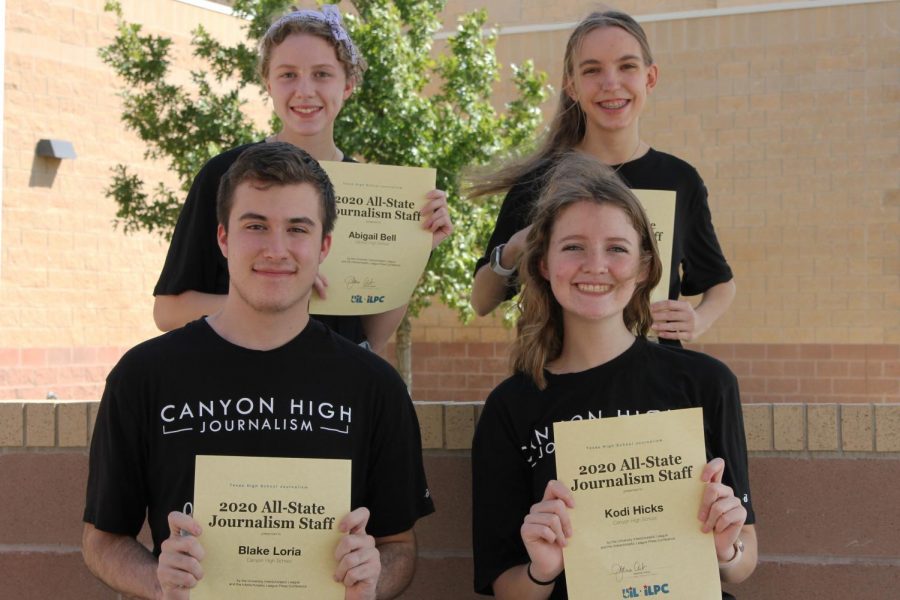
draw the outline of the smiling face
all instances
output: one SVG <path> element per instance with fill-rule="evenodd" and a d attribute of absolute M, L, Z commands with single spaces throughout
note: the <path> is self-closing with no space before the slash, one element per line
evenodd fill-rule
<path fill-rule="evenodd" d="M 623 322 L 623 311 L 630 301 L 642 276 L 639 236 L 626 214 L 621 208 L 607 203 L 601 204 L 591 201 L 581 201 L 568 206 L 558 214 L 553 225 L 545 258 L 541 266 L 542 276 L 549 281 L 553 295 L 562 308 L 563 318 L 568 328 L 576 320 L 605 321 L 618 325 Z"/>
<path fill-rule="evenodd" d="M 319 36 L 303 33 L 291 34 L 272 50 L 266 79 L 267 89 L 274 105 L 274 109 L 284 126 L 283 132 L 290 141 L 297 141 L 302 138 L 327 136 L 330 142 L 333 135 L 333 124 L 345 101 L 353 92 L 353 83 L 348 79 L 344 66 L 339 62 L 333 45 Z"/>
<path fill-rule="evenodd" d="M 597 27 L 586 34 L 572 57 L 571 76 L 565 83 L 566 93 L 579 105 L 586 116 L 588 129 L 603 132 L 629 131 L 636 127 L 648 95 L 656 84 L 658 73 L 656 64 L 646 65 L 639 41 L 622 28 L 614 26 Z"/>
<path fill-rule="evenodd" d="M 260 182 L 246 179 L 236 187 L 227 229 L 220 224 L 218 231 L 219 246 L 227 260 L 230 279 L 229 295 L 252 312 L 268 314 L 281 313 L 293 310 L 305 312 L 318 268 L 330 249 L 331 235 L 323 235 L 321 200 L 315 188 L 309 183 L 261 186 Z"/>

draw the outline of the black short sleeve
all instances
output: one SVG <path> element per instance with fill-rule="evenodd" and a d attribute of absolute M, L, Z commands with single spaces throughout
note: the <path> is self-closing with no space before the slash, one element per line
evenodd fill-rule
<path fill-rule="evenodd" d="M 475 592 L 483 594 L 493 594 L 492 584 L 504 571 L 528 561 L 528 555 L 520 534 L 523 516 L 529 512 L 531 503 L 532 474 L 519 449 L 512 423 L 499 410 L 496 402 L 489 397 L 486 403 L 475 432 L 472 450 L 473 490 L 473 547 Z"/>
<path fill-rule="evenodd" d="M 486 246 L 484 255 L 477 260 L 474 274 L 483 266 L 489 264 L 492 250 L 497 246 L 508 242 L 513 235 L 530 224 L 530 212 L 539 198 L 548 170 L 539 170 L 531 177 L 524 179 L 513 186 L 505 196 L 498 215 L 494 230 Z M 505 299 L 511 299 L 518 291 L 518 282 L 516 278 L 510 278 L 505 294 Z"/>
<path fill-rule="evenodd" d="M 719 244 L 714 228 L 708 203 L 708 191 L 700 176 L 696 174 L 696 183 L 690 196 L 688 213 L 690 217 L 683 224 L 687 232 L 684 236 L 684 252 L 682 261 L 683 275 L 681 283 L 681 294 L 689 296 L 700 294 L 714 286 L 731 280 L 733 275 Z"/>
<path fill-rule="evenodd" d="M 135 537 L 140 531 L 145 520 L 148 497 L 145 468 L 146 464 L 145 441 L 140 433 L 147 430 L 140 424 L 142 419 L 135 411 L 127 390 L 120 385 L 121 379 L 119 375 L 121 368 L 117 367 L 109 376 L 97 416 L 91 444 L 85 509 L 83 519 L 102 531 Z"/>
<path fill-rule="evenodd" d="M 392 368 L 388 367 L 384 373 L 391 383 L 384 391 L 385 396 L 379 404 L 381 408 L 375 416 L 366 494 L 364 504 L 370 511 L 371 516 L 366 529 L 368 534 L 378 537 L 396 534 L 411 529 L 416 520 L 433 512 L 434 506 L 427 484 L 423 466 L 420 430 L 416 414 L 403 382 Z"/>

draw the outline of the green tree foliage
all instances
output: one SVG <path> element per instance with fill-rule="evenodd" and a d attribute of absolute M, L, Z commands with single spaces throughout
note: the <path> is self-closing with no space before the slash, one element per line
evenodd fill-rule
<path fill-rule="evenodd" d="M 336 124 L 335 139 L 343 151 L 372 163 L 436 167 L 439 188 L 447 190 L 456 232 L 434 252 L 409 307 L 414 317 L 435 295 L 466 319 L 471 316 L 468 294 L 474 263 L 495 220 L 496 199 L 474 204 L 460 196 L 460 172 L 467 167 L 482 165 L 522 148 L 530 139 L 540 120 L 539 105 L 547 96 L 546 74 L 535 72 L 530 62 L 512 68 L 518 95 L 499 115 L 489 100 L 500 69 L 495 56 L 496 33 L 482 34 L 487 14 L 479 10 L 461 17 L 456 33 L 435 57 L 433 46 L 445 0 L 353 0 L 354 11 L 345 18 L 348 30 L 370 65 L 364 81 L 342 111 Z M 100 56 L 122 80 L 123 122 L 147 144 L 146 157 L 168 161 L 182 187 L 177 192 L 158 183 L 151 195 L 144 191 L 144 182 L 119 164 L 107 193 L 118 205 L 117 222 L 125 231 L 148 230 L 170 237 L 183 198 L 195 174 L 210 157 L 236 145 L 263 138 L 268 132 L 258 131 L 243 110 L 242 91 L 248 88 L 263 91 L 255 74 L 255 45 L 273 19 L 290 8 L 291 0 L 234 0 L 233 10 L 246 20 L 247 41 L 233 46 L 222 45 L 201 26 L 193 32 L 193 53 L 209 66 L 191 73 L 190 87 L 171 84 L 169 70 L 171 39 L 142 33 L 142 25 L 125 22 L 118 2 L 108 2 L 106 8 L 119 16 L 116 40 L 100 50 Z"/>

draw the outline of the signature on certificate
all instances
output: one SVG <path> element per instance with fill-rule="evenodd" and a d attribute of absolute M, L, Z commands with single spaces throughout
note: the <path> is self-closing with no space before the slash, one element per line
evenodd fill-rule
<path fill-rule="evenodd" d="M 360 288 L 367 289 L 372 289 L 376 288 L 376 283 L 374 278 L 368 277 L 363 278 L 362 281 L 354 275 L 350 275 L 345 278 L 344 282 L 348 290 Z"/>
<path fill-rule="evenodd" d="M 617 581 L 622 581 L 626 574 L 643 574 L 648 572 L 647 566 L 642 561 L 636 561 L 630 565 L 623 565 L 615 562 L 610 568 L 611 573 L 615 575 Z"/>

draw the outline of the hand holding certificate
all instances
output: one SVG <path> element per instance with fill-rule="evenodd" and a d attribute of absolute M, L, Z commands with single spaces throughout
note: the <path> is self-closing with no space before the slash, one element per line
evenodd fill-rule
<path fill-rule="evenodd" d="M 567 584 L 570 598 L 638 598 L 666 592 L 670 598 L 689 598 L 693 600 L 720 600 L 721 592 L 713 535 L 702 533 L 697 517 L 705 484 L 699 479 L 706 463 L 701 409 L 694 408 L 618 418 L 554 423 L 558 479 L 574 494 L 575 506 L 569 513 L 574 533 L 564 551 Z"/>
<path fill-rule="evenodd" d="M 338 527 L 350 508 L 350 460 L 213 456 L 197 456 L 195 474 L 194 517 L 202 529 L 202 535 L 194 542 L 202 545 L 202 577 L 191 593 L 192 600 L 241 598 L 292 599 L 344 599 L 345 588 L 334 576 L 346 574 L 347 566 L 334 558 L 340 544 L 346 545 L 339 556 L 355 550 L 369 551 L 355 542 L 354 534 L 364 530 L 368 514 L 363 508 L 350 514 L 350 536 L 344 536 Z"/>

